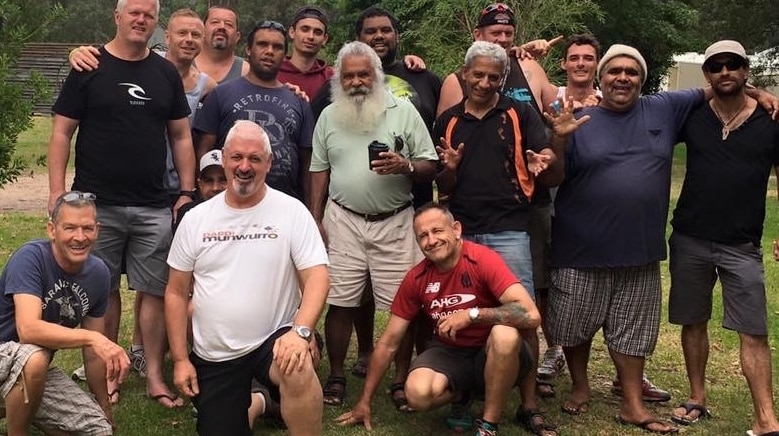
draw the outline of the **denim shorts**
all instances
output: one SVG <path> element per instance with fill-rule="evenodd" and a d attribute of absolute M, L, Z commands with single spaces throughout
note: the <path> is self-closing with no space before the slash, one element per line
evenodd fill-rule
<path fill-rule="evenodd" d="M 499 253 L 513 273 L 516 275 L 531 297 L 535 302 L 535 297 L 533 275 L 533 266 L 531 257 L 530 242 L 530 237 L 528 233 L 523 231 L 504 231 L 495 233 L 475 234 L 465 235 L 465 238 L 472 241 L 486 246 Z"/>

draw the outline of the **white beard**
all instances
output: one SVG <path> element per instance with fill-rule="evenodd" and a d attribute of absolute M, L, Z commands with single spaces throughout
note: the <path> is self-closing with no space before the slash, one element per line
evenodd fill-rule
<path fill-rule="evenodd" d="M 356 95 L 348 95 L 340 84 L 332 88 L 332 95 L 333 117 L 338 126 L 345 130 L 357 133 L 362 133 L 373 132 L 377 127 L 384 115 L 386 108 L 387 91 L 383 83 L 374 82 L 373 86 L 367 95 L 360 94 Z"/>

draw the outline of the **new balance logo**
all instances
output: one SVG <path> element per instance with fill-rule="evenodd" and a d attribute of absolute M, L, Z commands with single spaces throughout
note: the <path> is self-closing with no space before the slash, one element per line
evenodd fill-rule
<path fill-rule="evenodd" d="M 441 285 L 439 281 L 434 283 L 428 283 L 425 289 L 425 294 L 436 293 L 438 293 Z"/>

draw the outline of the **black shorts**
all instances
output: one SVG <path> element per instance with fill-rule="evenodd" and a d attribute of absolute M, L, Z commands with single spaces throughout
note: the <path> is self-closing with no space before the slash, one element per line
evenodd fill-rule
<path fill-rule="evenodd" d="M 200 393 L 191 400 L 197 409 L 197 431 L 200 436 L 234 435 L 238 436 L 251 435 L 247 411 L 251 401 L 251 388 L 253 379 L 268 387 L 272 397 L 279 398 L 278 387 L 271 382 L 269 373 L 273 358 L 273 347 L 276 340 L 291 328 L 286 326 L 276 331 L 259 347 L 248 354 L 236 359 L 219 362 L 209 362 L 190 352 L 190 359 L 196 369 Z"/>
<path fill-rule="evenodd" d="M 483 394 L 485 389 L 484 372 L 486 360 L 485 348 L 468 348 L 451 346 L 433 338 L 427 345 L 424 351 L 412 361 L 410 371 L 419 368 L 428 368 L 446 376 L 449 382 L 449 389 L 454 392 L 471 390 L 478 395 Z M 518 385 L 529 373 L 533 365 L 532 353 L 527 343 L 523 340 L 520 347 L 519 366 L 519 372 L 516 384 Z"/>

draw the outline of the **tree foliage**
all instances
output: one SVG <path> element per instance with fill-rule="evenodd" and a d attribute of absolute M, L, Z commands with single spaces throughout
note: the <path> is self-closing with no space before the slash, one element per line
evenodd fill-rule
<path fill-rule="evenodd" d="M 0 140 L 0 187 L 12 181 L 25 169 L 26 163 L 13 156 L 19 134 L 30 127 L 32 122 L 32 111 L 35 103 L 44 99 L 48 93 L 47 82 L 39 75 L 34 73 L 20 82 L 11 80 L 16 73 L 15 68 L 23 44 L 41 36 L 48 24 L 62 16 L 63 11 L 59 5 L 46 2 L 31 2 L 24 0 L 0 0 L 0 66 Z"/>
<path fill-rule="evenodd" d="M 605 19 L 600 22 L 587 23 L 588 28 L 598 37 L 604 49 L 615 43 L 627 44 L 639 50 L 648 64 L 647 81 L 643 88 L 644 93 L 658 91 L 662 80 L 673 63 L 673 54 L 691 51 L 702 44 L 702 38 L 696 30 L 698 19 L 698 12 L 686 3 L 677 0 L 655 1 L 633 0 L 598 0 Z"/>

